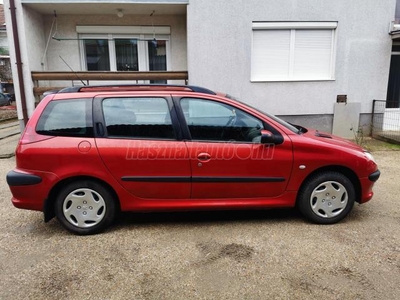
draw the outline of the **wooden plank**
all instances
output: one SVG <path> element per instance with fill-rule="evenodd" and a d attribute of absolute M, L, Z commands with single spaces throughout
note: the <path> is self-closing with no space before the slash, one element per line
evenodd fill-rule
<path fill-rule="evenodd" d="M 122 80 L 188 80 L 188 71 L 159 71 L 137 72 L 126 71 L 117 72 L 101 71 L 103 72 L 91 71 L 86 72 L 31 72 L 32 80 L 76 80 L 82 79 L 81 80 Z"/>
<path fill-rule="evenodd" d="M 60 90 L 66 87 L 34 87 L 33 90 L 34 95 L 41 95 L 46 92 L 48 91 L 55 90 Z"/>

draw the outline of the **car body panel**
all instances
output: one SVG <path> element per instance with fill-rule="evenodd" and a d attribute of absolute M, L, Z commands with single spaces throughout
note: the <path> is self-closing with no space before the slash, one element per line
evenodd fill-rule
<path fill-rule="evenodd" d="M 347 168 L 356 174 L 358 178 L 368 177 L 373 172 L 377 170 L 377 166 L 374 162 L 367 159 L 360 147 L 351 145 L 350 147 L 346 147 L 341 141 L 339 146 L 332 147 L 332 140 L 342 140 L 339 138 L 332 135 L 332 139 L 321 138 L 317 138 L 310 133 L 291 137 L 293 144 L 294 161 L 293 168 L 293 173 L 287 190 L 297 190 L 306 177 L 313 172 L 319 169 L 330 167 L 342 167 Z"/>
<path fill-rule="evenodd" d="M 188 149 L 190 158 L 192 173 L 192 198 L 213 198 L 217 199 L 226 198 L 247 198 L 276 197 L 284 193 L 289 180 L 293 162 L 292 146 L 290 140 L 286 139 L 284 143 L 279 145 L 240 143 L 191 142 L 186 142 Z"/>
<path fill-rule="evenodd" d="M 372 189 L 374 182 L 368 177 L 378 170 L 376 163 L 369 159 L 359 146 L 331 135 L 327 136 L 312 130 L 303 133 L 295 132 L 259 111 L 244 104 L 222 96 L 186 91 L 152 91 L 122 91 L 71 93 L 52 94 L 45 97 L 38 105 L 27 125 L 16 150 L 17 167 L 13 171 L 39 176 L 42 180 L 40 183 L 10 187 L 13 197 L 12 202 L 16 207 L 37 210 L 44 210 L 44 203 L 50 197 L 53 190 L 59 183 L 76 178 L 93 178 L 108 185 L 116 194 L 122 211 L 194 210 L 199 209 L 239 209 L 279 207 L 293 207 L 296 203 L 297 194 L 305 180 L 320 170 L 341 168 L 354 174 L 354 185 L 360 186 L 359 203 L 369 202 L 373 194 Z M 266 123 L 270 129 L 283 137 L 283 143 L 277 144 L 196 141 L 191 139 L 179 102 L 182 97 L 195 97 L 221 102 L 242 110 Z M 117 138 L 108 137 L 97 130 L 97 124 L 104 127 L 104 120 L 99 102 L 106 97 L 156 97 L 167 98 L 177 140 Z M 43 136 L 35 132 L 36 125 L 45 107 L 52 101 L 67 101 L 78 98 L 93 102 L 93 121 L 95 129 L 93 137 L 75 137 Z"/>
<path fill-rule="evenodd" d="M 181 199 L 190 198 L 191 186 L 190 178 L 191 174 L 187 149 L 183 141 L 160 141 L 122 139 L 108 138 L 97 138 L 96 143 L 102 160 L 109 171 L 120 184 L 133 195 L 140 198 L 159 199 Z"/>

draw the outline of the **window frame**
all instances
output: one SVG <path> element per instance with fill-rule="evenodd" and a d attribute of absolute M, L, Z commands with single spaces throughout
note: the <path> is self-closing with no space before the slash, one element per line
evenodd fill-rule
<path fill-rule="evenodd" d="M 91 39 L 104 39 L 108 40 L 110 71 L 117 71 L 115 39 L 138 39 L 138 61 L 139 71 L 149 71 L 148 45 L 147 42 L 153 40 L 153 39 L 166 41 L 166 70 L 171 71 L 171 48 L 170 41 L 171 39 L 169 26 L 87 26 L 76 26 L 76 30 L 79 38 L 79 46 L 81 69 L 87 72 L 87 64 L 84 40 Z"/>
<path fill-rule="evenodd" d="M 251 60 L 250 82 L 274 82 L 319 81 L 335 81 L 335 68 L 336 62 L 338 21 L 319 22 L 252 22 Z M 296 30 L 329 30 L 332 32 L 332 36 L 330 58 L 330 76 L 326 78 L 319 78 L 317 77 L 309 78 L 293 77 L 295 42 L 295 34 Z M 253 69 L 253 65 L 256 64 L 254 54 L 255 49 L 254 42 L 254 32 L 259 30 L 263 31 L 270 30 L 286 30 L 290 31 L 289 61 L 289 72 L 287 78 L 272 78 L 277 75 L 267 76 L 263 74 L 263 76 L 255 75 Z"/>

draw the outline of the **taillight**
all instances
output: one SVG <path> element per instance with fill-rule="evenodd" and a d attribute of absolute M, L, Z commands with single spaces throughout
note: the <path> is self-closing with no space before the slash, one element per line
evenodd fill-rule
<path fill-rule="evenodd" d="M 28 122 L 28 123 L 24 131 L 21 136 L 19 143 L 19 145 L 29 144 L 46 140 L 53 138 L 55 137 L 53 136 L 49 136 L 37 134 L 35 130 L 35 127 Z"/>

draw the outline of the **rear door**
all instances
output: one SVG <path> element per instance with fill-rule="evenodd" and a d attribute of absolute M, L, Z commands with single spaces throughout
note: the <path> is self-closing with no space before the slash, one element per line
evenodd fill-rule
<path fill-rule="evenodd" d="M 189 199 L 191 186 L 190 179 L 190 165 L 186 146 L 181 138 L 181 134 L 175 111 L 170 97 L 164 95 L 156 96 L 144 96 L 97 96 L 94 100 L 96 139 L 97 148 L 104 163 L 112 175 L 133 195 L 141 198 L 154 199 Z"/>

